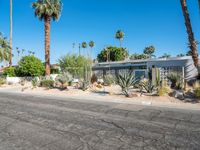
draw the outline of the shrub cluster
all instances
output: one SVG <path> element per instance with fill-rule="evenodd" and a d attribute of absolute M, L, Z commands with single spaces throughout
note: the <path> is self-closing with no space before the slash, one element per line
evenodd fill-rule
<path fill-rule="evenodd" d="M 49 88 L 53 88 L 54 86 L 54 81 L 50 79 L 44 79 L 43 81 L 42 79 L 40 83 L 41 87 Z"/>

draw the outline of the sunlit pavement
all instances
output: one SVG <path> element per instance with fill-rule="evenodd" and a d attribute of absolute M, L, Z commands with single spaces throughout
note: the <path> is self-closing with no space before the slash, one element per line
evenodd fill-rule
<path fill-rule="evenodd" d="M 184 110 L 135 105 L 129 105 L 129 109 L 127 109 L 125 104 L 99 102 L 95 102 L 83 100 L 76 100 L 68 98 L 65 99 L 23 95 L 16 94 L 0 93 L 0 149 L 3 150 L 65 150 L 131 150 L 144 149 L 148 150 L 155 149 L 171 150 L 176 149 L 189 149 L 191 150 L 200 148 L 200 111 Z"/>

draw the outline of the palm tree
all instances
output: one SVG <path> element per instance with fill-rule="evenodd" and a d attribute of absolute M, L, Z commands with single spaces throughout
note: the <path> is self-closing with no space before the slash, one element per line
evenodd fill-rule
<path fill-rule="evenodd" d="M 12 0 L 10 0 L 10 58 L 9 65 L 12 66 Z"/>
<path fill-rule="evenodd" d="M 62 6 L 62 2 L 59 0 L 38 0 L 32 4 L 32 6 L 35 10 L 35 16 L 37 16 L 40 20 L 44 20 L 45 24 L 45 72 L 46 76 L 49 76 L 50 74 L 50 23 L 52 18 L 54 21 L 59 19 L 61 14 Z"/>
<path fill-rule="evenodd" d="M 16 47 L 17 56 L 17 60 L 19 63 L 20 57 L 20 51 L 18 47 Z"/>
<path fill-rule="evenodd" d="M 124 38 L 125 35 L 123 31 L 122 30 L 118 30 L 116 33 L 115 38 L 119 40 L 120 42 L 120 47 L 122 47 L 122 42 Z"/>
<path fill-rule="evenodd" d="M 85 49 L 88 47 L 87 42 L 83 42 L 82 44 L 82 48 Z M 89 54 L 87 53 L 86 51 L 87 55 Z"/>
<path fill-rule="evenodd" d="M 3 62 L 4 62 L 4 68 L 7 64 L 7 62 L 10 62 L 10 57 L 11 53 L 10 55 L 10 49 L 11 49 L 9 45 L 9 41 L 8 43 L 7 38 L 4 37 L 3 39 L 1 36 L 0 45 L 0 61 Z"/>
<path fill-rule="evenodd" d="M 89 45 L 91 49 L 91 55 L 90 53 L 91 57 L 92 59 L 92 49 L 94 48 L 95 44 L 95 42 L 94 41 L 90 41 L 89 44 Z"/>
<path fill-rule="evenodd" d="M 150 58 L 151 60 L 152 56 L 156 56 L 152 54 L 156 53 L 155 52 L 155 47 L 153 46 L 148 46 L 147 48 L 146 46 L 143 53 L 149 57 L 147 58 Z"/>
<path fill-rule="evenodd" d="M 194 64 L 197 68 L 198 70 L 199 75 L 200 73 L 199 61 L 197 47 L 197 42 L 196 42 L 192 28 L 192 27 L 189 14 L 187 5 L 186 0 L 180 0 L 182 8 L 183 14 L 185 20 L 185 24 L 187 31 L 188 36 L 189 44 L 190 51 L 194 62 Z M 200 5 L 200 0 L 198 0 L 199 2 Z"/>

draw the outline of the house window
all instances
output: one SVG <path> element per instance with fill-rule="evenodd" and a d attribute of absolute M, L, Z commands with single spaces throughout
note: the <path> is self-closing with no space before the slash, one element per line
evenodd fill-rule
<path fill-rule="evenodd" d="M 141 79 L 146 77 L 146 70 L 134 70 L 134 75 L 136 79 Z"/>

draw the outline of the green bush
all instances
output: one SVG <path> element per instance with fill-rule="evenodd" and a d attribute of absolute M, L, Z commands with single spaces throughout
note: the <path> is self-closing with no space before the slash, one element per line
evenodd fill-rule
<path fill-rule="evenodd" d="M 36 88 L 39 84 L 39 79 L 35 77 L 36 78 L 32 79 L 31 83 L 32 83 L 33 88 Z"/>
<path fill-rule="evenodd" d="M 104 78 L 104 85 L 111 86 L 109 85 L 115 84 L 116 79 L 115 76 L 111 75 L 106 75 Z"/>
<path fill-rule="evenodd" d="M 158 96 L 164 96 L 168 95 L 170 91 L 168 87 L 160 87 L 158 90 Z"/>
<path fill-rule="evenodd" d="M 59 69 L 55 68 L 51 68 L 50 72 L 52 73 L 50 74 L 59 74 L 60 73 Z"/>
<path fill-rule="evenodd" d="M 196 97 L 199 98 L 200 98 L 200 87 L 199 87 L 195 89 L 194 92 Z"/>
<path fill-rule="evenodd" d="M 3 76 L 16 77 L 16 69 L 13 67 L 8 67 L 10 68 L 6 68 L 3 73 Z"/>
<path fill-rule="evenodd" d="M 6 80 L 4 78 L 0 78 L 0 86 L 4 85 L 5 83 L 6 85 Z"/>
<path fill-rule="evenodd" d="M 83 78 L 86 76 L 86 72 L 88 76 L 91 73 L 92 61 L 89 59 L 83 56 L 82 56 L 67 54 L 66 56 L 62 56 L 58 61 L 62 71 L 65 71 L 70 73 L 73 77 L 74 78 Z"/>
<path fill-rule="evenodd" d="M 45 75 L 44 74 L 45 69 L 43 63 L 39 59 L 32 55 L 29 56 L 26 56 L 21 59 L 19 63 L 19 65 L 16 72 L 18 76 L 23 77 L 29 76 L 34 77 Z"/>
<path fill-rule="evenodd" d="M 40 82 L 41 87 L 52 88 L 54 87 L 54 81 L 50 79 L 45 79 Z"/>

